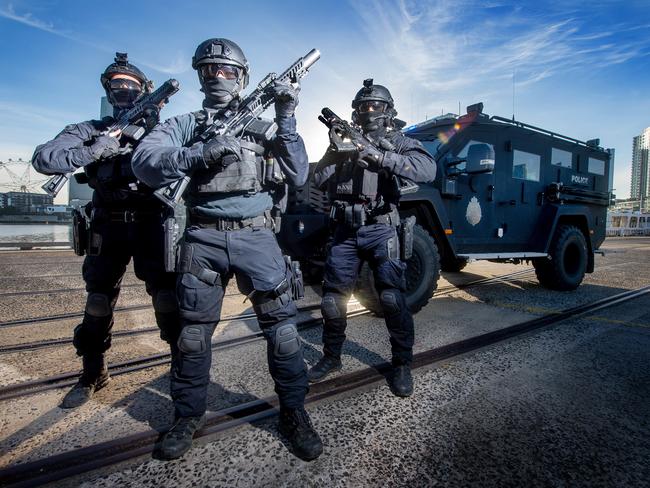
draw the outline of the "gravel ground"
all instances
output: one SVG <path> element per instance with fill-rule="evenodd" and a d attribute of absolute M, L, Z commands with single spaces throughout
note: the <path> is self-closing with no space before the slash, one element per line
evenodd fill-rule
<path fill-rule="evenodd" d="M 122 466 L 115 473 L 87 475 L 70 483 L 88 480 L 87 486 L 522 486 L 639 486 L 648 476 L 648 440 L 650 299 L 642 299 L 543 331 L 416 374 L 416 393 L 409 401 L 392 397 L 385 385 L 309 408 L 327 447 L 323 456 L 312 464 L 299 461 L 287 451 L 271 420 L 233 431 L 197 448 L 181 460 L 168 464 L 144 459 Z M 23 462 L 150 428 L 163 430 L 171 419 L 166 366 L 116 378 L 87 405 L 70 413 L 56 407 L 64 393 L 61 389 L 4 403 L 0 427 L 0 466 Z M 609 239 L 602 248 L 608 253 L 597 257 L 596 270 L 576 292 L 554 293 L 539 287 L 532 272 L 512 280 L 459 291 L 436 298 L 416 316 L 416 352 L 544 314 L 649 284 L 650 238 Z M 264 345 L 260 342 L 214 354 L 209 409 L 215 410 L 273 393 L 265 362 Z M 63 261 L 76 259 L 64 253 L 0 253 L 0 271 L 11 270 L 15 287 L 0 292 L 80 287 L 79 277 L 32 278 L 26 261 L 39 262 L 38 274 L 62 273 Z M 351 319 L 342 375 L 390 359 L 387 335 L 382 320 L 367 316 Z M 77 362 L 71 347 L 0 356 L 0 385 L 75 369 Z M 78 320 L 67 320 L 0 329 L 0 344 L 11 344 L 53 337 L 67 337 Z M 117 341 L 110 352 L 112 361 L 166 350 L 155 333 Z M 447 282 L 456 284 L 523 269 L 519 266 L 479 262 L 470 264 L 463 273 L 445 275 Z M 34 305 L 20 296 L 0 296 L 0 321 L 11 320 L 3 315 L 35 317 Z M 57 293 L 41 295 L 43 314 L 76 312 L 83 306 L 83 291 L 80 304 Z M 151 310 L 117 314 L 116 330 L 154 325 Z M 319 358 L 321 348 L 319 328 L 303 332 L 306 358 L 311 364 Z M 222 326 L 214 339 L 245 334 L 256 328 L 254 320 Z M 142 289 L 135 286 L 121 303 L 149 303 Z M 225 315 L 246 309 L 234 290 Z M 307 302 L 318 303 L 316 289 Z M 44 286 L 43 280 L 60 280 Z"/>

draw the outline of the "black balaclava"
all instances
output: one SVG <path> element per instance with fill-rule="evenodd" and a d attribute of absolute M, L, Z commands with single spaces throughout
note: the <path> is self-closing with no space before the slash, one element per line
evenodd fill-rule
<path fill-rule="evenodd" d="M 203 104 L 203 108 L 222 109 L 228 107 L 233 101 L 238 98 L 240 87 L 238 80 L 230 80 L 223 78 L 212 78 L 214 79 L 205 80 L 201 79 L 201 91 L 206 95 Z"/>

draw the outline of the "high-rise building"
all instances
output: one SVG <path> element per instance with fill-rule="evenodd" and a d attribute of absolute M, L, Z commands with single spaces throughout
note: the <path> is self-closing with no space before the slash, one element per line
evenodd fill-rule
<path fill-rule="evenodd" d="M 640 135 L 633 138 L 632 166 L 631 185 L 630 195 L 632 199 L 643 201 L 643 207 L 647 206 L 650 198 L 650 166 L 649 162 L 650 144 L 650 127 L 647 127 Z"/>

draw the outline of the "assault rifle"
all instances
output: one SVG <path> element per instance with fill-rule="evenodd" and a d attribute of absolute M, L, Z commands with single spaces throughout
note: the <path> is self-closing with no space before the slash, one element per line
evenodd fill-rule
<path fill-rule="evenodd" d="M 104 135 L 120 130 L 122 132 L 122 136 L 134 142 L 139 140 L 146 134 L 146 129 L 139 125 L 134 125 L 142 118 L 146 109 L 154 105 L 160 108 L 168 102 L 168 98 L 174 94 L 179 90 L 179 82 L 174 79 L 170 79 L 153 92 L 140 98 L 131 109 L 127 111 L 105 130 L 101 133 Z M 55 198 L 63 186 L 70 178 L 70 174 L 64 174 L 56 175 L 49 179 L 42 187 L 43 191 Z"/>
<path fill-rule="evenodd" d="M 368 135 L 362 133 L 361 129 L 354 126 L 341 118 L 330 109 L 326 107 L 322 109 L 318 119 L 329 128 L 330 146 L 331 151 L 351 157 L 365 146 L 371 146 L 380 151 L 396 151 L 395 147 L 387 138 L 382 138 L 376 141 Z M 408 179 L 393 174 L 393 178 L 396 190 L 402 195 L 416 192 L 420 187 L 416 184 Z M 394 124 L 398 130 L 403 128 L 406 123 L 396 118 Z M 368 168 L 368 164 L 364 161 L 359 159 L 355 162 L 364 169 Z"/>
<path fill-rule="evenodd" d="M 213 124 L 201 135 L 201 139 L 206 142 L 218 135 L 226 135 L 237 136 L 244 132 L 274 101 L 274 97 L 269 89 L 275 80 L 285 83 L 296 83 L 307 74 L 312 65 L 320 58 L 320 52 L 316 49 L 312 49 L 305 56 L 300 58 L 279 76 L 274 73 L 270 73 L 258 84 L 256 88 L 239 103 L 237 110 L 227 111 L 222 119 Z M 178 205 L 191 179 L 189 175 L 157 190 L 154 195 L 173 209 Z"/>

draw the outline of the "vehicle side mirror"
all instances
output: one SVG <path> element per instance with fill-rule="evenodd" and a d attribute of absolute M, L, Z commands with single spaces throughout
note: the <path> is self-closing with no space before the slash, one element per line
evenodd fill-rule
<path fill-rule="evenodd" d="M 492 173 L 495 165 L 495 157 L 493 148 L 487 144 L 474 144 L 468 147 L 466 172 L 467 174 Z"/>

